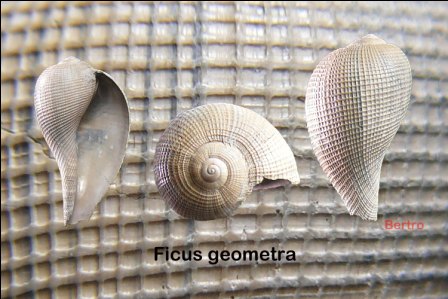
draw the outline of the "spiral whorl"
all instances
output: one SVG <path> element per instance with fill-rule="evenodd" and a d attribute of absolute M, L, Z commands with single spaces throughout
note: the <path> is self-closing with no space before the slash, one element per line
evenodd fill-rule
<path fill-rule="evenodd" d="M 155 166 L 156 183 L 162 196 L 173 209 L 182 216 L 199 220 L 206 220 L 230 216 L 252 190 L 254 186 L 260 183 L 265 178 L 273 180 L 285 179 L 297 184 L 299 180 L 293 154 L 284 140 L 276 129 L 263 118 L 254 112 L 234 105 L 224 104 L 210 104 L 193 109 L 182 114 L 172 121 L 162 136 L 156 149 Z"/>

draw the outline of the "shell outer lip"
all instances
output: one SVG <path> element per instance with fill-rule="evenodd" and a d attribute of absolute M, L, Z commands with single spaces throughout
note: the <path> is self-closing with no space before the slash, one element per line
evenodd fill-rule
<path fill-rule="evenodd" d="M 96 76 L 98 79 L 98 75 L 103 75 L 105 76 L 113 82 L 118 90 L 119 90 L 126 105 L 127 113 L 130 117 L 130 114 L 129 101 L 125 93 L 121 87 L 117 84 L 111 75 L 105 72 L 100 70 L 94 69 Z M 127 127 L 127 135 L 126 140 L 130 139 L 129 138 L 131 126 L 129 125 L 131 124 L 129 120 L 129 124 Z M 123 157 L 120 162 L 120 164 L 122 164 L 126 155 L 123 155 Z M 126 143 L 126 147 L 127 149 L 127 145 Z"/>

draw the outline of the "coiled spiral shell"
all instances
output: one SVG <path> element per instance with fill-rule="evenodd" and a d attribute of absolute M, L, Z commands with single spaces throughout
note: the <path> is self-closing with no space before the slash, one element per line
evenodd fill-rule
<path fill-rule="evenodd" d="M 390 145 L 409 106 L 412 80 L 410 65 L 404 53 L 397 47 L 388 43 L 373 35 L 367 35 L 344 48 L 333 51 L 320 62 L 312 74 L 307 88 L 305 109 L 308 129 L 315 154 L 324 171 L 346 205 L 351 215 L 355 214 L 364 219 L 377 220 L 380 173 L 385 152 Z"/>
<path fill-rule="evenodd" d="M 289 183 L 298 184 L 299 180 L 296 163 L 292 152 L 280 133 L 265 119 L 251 110 L 230 104 L 208 104 L 185 112 L 174 119 L 161 137 L 156 149 L 155 164 L 154 168 L 157 186 L 161 195 L 176 212 L 185 217 L 200 220 L 208 220 L 229 216 L 255 187 L 262 188 L 270 188 L 284 185 Z"/>
<path fill-rule="evenodd" d="M 125 95 L 109 75 L 101 71 L 94 69 L 87 64 L 74 57 L 69 57 L 57 64 L 46 69 L 39 77 L 36 83 L 34 96 L 36 117 L 45 139 L 57 162 L 61 175 L 62 181 L 64 222 L 73 224 L 81 220 L 90 218 L 95 206 L 101 199 L 118 172 L 124 157 L 129 131 L 129 111 Z"/>

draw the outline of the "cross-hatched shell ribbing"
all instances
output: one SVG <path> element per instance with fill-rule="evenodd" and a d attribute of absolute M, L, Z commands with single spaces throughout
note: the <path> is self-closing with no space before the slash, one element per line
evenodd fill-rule
<path fill-rule="evenodd" d="M 320 164 L 352 215 L 357 215 L 364 219 L 377 220 L 378 198 L 381 166 L 385 153 L 397 131 L 409 105 L 412 79 L 409 62 L 404 53 L 397 47 L 387 43 L 373 35 L 367 35 L 346 47 L 336 50 L 324 58 L 315 69 L 308 84 L 306 98 L 306 120 L 314 152 Z"/>
<path fill-rule="evenodd" d="M 81 220 L 89 219 L 97 204 L 106 192 L 121 166 L 125 153 L 129 131 L 129 111 L 125 95 L 112 78 L 107 74 L 99 70 L 95 70 L 86 63 L 74 57 L 70 57 L 47 69 L 42 73 L 37 81 L 35 91 L 35 105 L 37 120 L 42 130 L 43 136 L 55 157 L 61 173 L 63 197 L 64 224 L 74 224 Z"/>
<path fill-rule="evenodd" d="M 95 75 L 95 71 L 86 63 L 72 57 L 70 57 L 47 69 L 40 75 L 37 81 L 34 93 L 36 117 L 46 141 L 57 161 L 61 174 L 62 181 L 64 222 L 67 223 L 73 212 L 74 204 L 77 192 L 77 178 L 78 164 L 76 134 L 81 120 L 89 105 L 95 93 L 97 85 Z"/>
<path fill-rule="evenodd" d="M 280 133 L 265 119 L 256 113 L 244 108 L 228 104 L 209 104 L 184 112 L 173 120 L 162 136 L 156 148 L 155 167 L 156 183 L 162 196 L 174 210 L 182 216 L 199 220 L 207 220 L 230 216 L 257 184 L 262 183 L 264 179 L 283 182 L 289 181 L 294 184 L 299 184 L 299 179 L 296 163 L 292 152 Z M 279 186 L 274 183 L 270 187 Z"/>

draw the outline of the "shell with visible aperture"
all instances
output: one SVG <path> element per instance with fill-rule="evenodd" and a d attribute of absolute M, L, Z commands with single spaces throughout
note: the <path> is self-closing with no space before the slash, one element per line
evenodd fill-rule
<path fill-rule="evenodd" d="M 364 219 L 377 220 L 380 173 L 383 159 L 386 151 L 390 145 L 409 106 L 412 76 L 409 62 L 406 56 L 397 46 L 389 44 L 374 35 L 367 35 L 344 48 L 333 51 L 320 62 L 312 74 L 307 88 L 305 109 L 308 129 L 314 152 L 320 164 L 347 207 L 351 215 L 355 214 Z"/>
<path fill-rule="evenodd" d="M 253 189 L 273 188 L 291 183 L 299 184 L 299 177 L 295 160 L 291 150 L 279 132 L 265 119 L 251 110 L 230 104 L 208 104 L 186 111 L 172 121 L 161 137 L 156 149 L 155 164 L 154 168 L 157 186 L 161 195 L 176 212 L 185 217 L 200 220 L 208 220 L 230 216 Z"/>
<path fill-rule="evenodd" d="M 129 111 L 126 98 L 123 92 L 109 75 L 101 71 L 94 69 L 86 63 L 74 57 L 69 57 L 57 64 L 46 69 L 37 80 L 34 94 L 36 117 L 45 139 L 56 160 L 61 173 L 63 197 L 64 224 L 69 223 L 73 224 L 90 217 L 96 205 L 101 199 L 116 176 L 124 158 L 129 132 Z"/>

